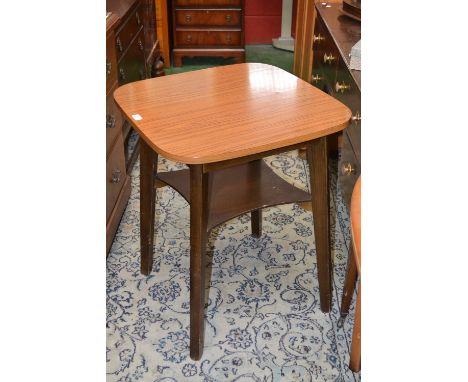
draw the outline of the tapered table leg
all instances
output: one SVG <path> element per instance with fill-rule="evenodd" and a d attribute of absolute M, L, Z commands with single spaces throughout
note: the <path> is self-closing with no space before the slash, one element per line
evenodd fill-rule
<path fill-rule="evenodd" d="M 252 235 L 258 238 L 262 235 L 262 211 L 263 210 L 259 209 L 251 212 L 251 227 Z"/>
<path fill-rule="evenodd" d="M 207 231 L 207 197 L 208 175 L 203 173 L 203 169 L 202 165 L 192 165 L 190 168 L 190 357 L 194 360 L 199 360 L 203 354 L 204 334 L 205 275 L 205 256 Z"/>
<path fill-rule="evenodd" d="M 351 242 L 348 257 L 348 264 L 347 271 L 344 284 L 341 304 L 340 311 L 341 317 L 345 317 L 349 312 L 355 285 L 357 276 L 357 269 L 356 262 L 353 250 L 353 246 Z"/>
<path fill-rule="evenodd" d="M 328 177 L 327 148 L 327 142 L 326 137 L 322 137 L 309 142 L 307 146 L 307 157 L 309 165 L 311 182 L 311 194 L 316 248 L 320 298 L 320 307 L 323 312 L 329 312 L 331 308 L 331 263 L 329 243 L 329 200 Z"/>
<path fill-rule="evenodd" d="M 154 223 L 155 211 L 155 194 L 154 181 L 157 168 L 158 155 L 140 138 L 140 215 L 141 249 L 141 273 L 148 275 L 151 273 L 153 262 Z"/>

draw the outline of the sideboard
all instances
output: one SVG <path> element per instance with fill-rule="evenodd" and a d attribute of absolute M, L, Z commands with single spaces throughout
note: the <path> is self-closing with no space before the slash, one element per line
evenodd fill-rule
<path fill-rule="evenodd" d="M 349 69 L 351 48 L 361 39 L 361 29 L 360 22 L 344 15 L 341 10 L 341 3 L 330 3 L 322 2 L 315 5 L 315 14 L 314 29 L 312 38 L 313 50 L 311 83 L 342 102 L 350 108 L 352 112 L 351 124 L 343 132 L 338 177 L 340 189 L 346 204 L 349 208 L 353 188 L 361 172 L 361 71 Z"/>
<path fill-rule="evenodd" d="M 139 153 L 139 136 L 123 118 L 113 102 L 113 93 L 117 87 L 132 82 L 152 77 L 164 75 L 158 40 L 156 34 L 156 9 L 154 0 L 106 0 L 107 19 L 106 52 L 107 87 L 106 91 L 107 103 L 106 115 L 107 137 L 107 170 L 106 203 L 107 208 L 106 253 L 108 253 L 130 194 L 130 183 L 129 176 Z"/>

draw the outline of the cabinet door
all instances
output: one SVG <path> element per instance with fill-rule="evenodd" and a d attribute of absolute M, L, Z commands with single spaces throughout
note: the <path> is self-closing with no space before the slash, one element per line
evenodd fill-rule
<path fill-rule="evenodd" d="M 132 82 L 144 79 L 146 78 L 146 68 L 144 50 L 144 38 L 143 31 L 142 29 L 119 62 L 119 84 L 121 85 Z"/>

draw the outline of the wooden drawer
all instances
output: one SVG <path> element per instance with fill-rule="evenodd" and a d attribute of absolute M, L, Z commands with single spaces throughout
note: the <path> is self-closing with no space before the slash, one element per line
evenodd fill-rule
<path fill-rule="evenodd" d="M 132 41 L 135 37 L 143 28 L 143 15 L 142 6 L 143 5 L 139 4 L 134 12 L 132 12 L 128 18 L 125 23 L 119 30 L 116 35 L 116 46 L 118 61 L 130 45 Z M 144 38 L 141 38 L 142 43 Z"/>
<path fill-rule="evenodd" d="M 338 177 L 340 189 L 343 198 L 348 208 L 350 207 L 350 202 L 353 189 L 356 182 L 361 172 L 360 166 L 360 162 L 355 155 L 349 139 L 346 129 L 343 134 L 343 146 L 341 151 L 341 155 L 339 163 L 339 172 Z"/>
<path fill-rule="evenodd" d="M 360 109 L 360 91 L 356 84 L 354 79 L 351 75 L 345 63 L 340 57 L 337 67 L 335 78 L 333 82 L 331 95 L 349 107 L 354 112 Z"/>
<path fill-rule="evenodd" d="M 175 15 L 177 25 L 186 26 L 241 26 L 241 14 L 240 10 L 236 10 L 230 9 L 226 10 L 208 9 L 204 10 L 190 9 L 186 9 L 182 10 L 176 10 Z"/>
<path fill-rule="evenodd" d="M 141 30 L 132 43 L 119 62 L 118 66 L 119 74 L 119 84 L 122 85 L 131 82 L 144 79 L 146 78 L 146 66 L 144 52 L 143 35 L 143 31 Z"/>
<path fill-rule="evenodd" d="M 115 204 L 126 177 L 126 170 L 122 136 L 118 135 L 116 143 L 107 161 L 106 168 L 106 222 Z"/>
<path fill-rule="evenodd" d="M 108 93 L 113 85 L 116 83 L 117 79 L 116 55 L 115 48 L 115 37 L 114 33 L 110 33 L 107 37 L 106 42 L 106 93 Z"/>
<path fill-rule="evenodd" d="M 178 6 L 198 6 L 202 7 L 219 6 L 235 6 L 240 7 L 241 5 L 241 0 L 174 0 L 175 5 Z"/>
<path fill-rule="evenodd" d="M 207 47 L 234 46 L 241 46 L 241 30 L 203 30 L 205 31 L 197 30 L 176 30 L 176 45 L 179 47 L 186 47 L 203 46 Z"/>
<path fill-rule="evenodd" d="M 328 93 L 331 91 L 336 75 L 337 66 L 340 56 L 339 52 L 332 38 L 320 17 L 317 17 L 314 30 L 313 47 L 313 63 L 312 67 L 314 68 L 313 74 L 320 76 L 320 82 L 315 82 L 314 85 L 315 85 Z"/>
<path fill-rule="evenodd" d="M 118 109 L 113 98 L 113 94 L 118 85 L 116 84 L 107 95 L 106 100 L 106 156 L 108 157 L 117 137 L 122 134 L 122 127 L 123 119 L 121 113 Z"/>

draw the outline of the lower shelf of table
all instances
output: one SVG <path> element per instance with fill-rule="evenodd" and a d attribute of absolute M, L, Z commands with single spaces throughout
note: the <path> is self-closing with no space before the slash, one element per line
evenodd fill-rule
<path fill-rule="evenodd" d="M 287 182 L 274 173 L 264 161 L 262 160 L 208 173 L 208 231 L 222 223 L 236 217 L 254 210 L 271 206 L 296 202 L 311 201 L 311 195 Z M 177 190 L 190 204 L 190 171 L 186 169 L 172 172 L 158 173 L 157 179 Z"/>

